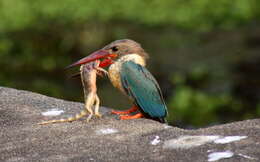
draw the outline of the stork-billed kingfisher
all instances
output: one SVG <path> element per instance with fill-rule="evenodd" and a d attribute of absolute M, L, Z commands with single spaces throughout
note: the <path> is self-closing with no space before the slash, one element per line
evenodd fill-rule
<path fill-rule="evenodd" d="M 94 52 L 88 56 L 74 63 L 69 66 L 70 67 L 83 64 L 94 61 L 98 59 L 101 60 L 100 67 L 108 67 L 108 76 L 110 80 L 114 87 L 118 88 L 123 94 L 127 95 L 129 99 L 133 102 L 133 107 L 126 111 L 112 111 L 113 115 L 114 114 L 122 115 L 120 117 L 121 120 L 128 119 L 133 119 L 143 117 L 149 118 L 164 123 L 166 122 L 165 118 L 167 115 L 167 108 L 163 98 L 162 93 L 159 86 L 157 82 L 150 72 L 145 68 L 146 62 L 149 56 L 141 46 L 140 44 L 132 40 L 128 39 L 123 39 L 121 40 L 117 40 L 107 45 L 101 49 Z M 139 112 L 134 115 L 125 115 L 137 111 Z"/>

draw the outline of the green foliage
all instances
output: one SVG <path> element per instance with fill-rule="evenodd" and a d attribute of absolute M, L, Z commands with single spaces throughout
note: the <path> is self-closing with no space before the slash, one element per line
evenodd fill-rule
<path fill-rule="evenodd" d="M 258 104 L 257 107 L 257 115 L 260 116 L 260 104 Z"/>
<path fill-rule="evenodd" d="M 211 95 L 204 92 L 203 91 L 195 90 L 190 87 L 183 85 L 182 86 L 178 86 L 175 90 L 175 94 L 170 101 L 169 105 L 170 109 L 169 120 L 173 123 L 177 121 L 184 121 L 193 125 L 194 126 L 200 126 L 218 121 L 218 116 L 217 111 L 222 108 L 226 106 L 230 103 L 230 97 L 225 95 L 221 96 Z"/>
<path fill-rule="evenodd" d="M 177 0 L 157 0 L 143 1 L 137 0 L 125 1 L 115 0 L 111 1 L 95 0 L 64 0 L 61 2 L 57 0 L 39 0 L 35 1 L 31 0 L 0 0 L 0 17 L 1 19 L 0 30 L 7 30 L 12 31 L 25 29 L 29 27 L 40 27 L 49 22 L 57 22 L 62 24 L 75 23 L 81 23 L 95 20 L 104 22 L 122 20 L 136 22 L 150 26 L 159 25 L 175 25 L 180 27 L 196 29 L 197 30 L 208 30 L 217 27 L 229 28 L 239 24 L 248 22 L 254 17 L 257 12 L 253 5 L 259 5 L 259 1 L 249 0 L 233 0 L 235 1 L 223 0 L 214 1 L 208 0 L 189 0 L 185 1 Z"/>
<path fill-rule="evenodd" d="M 185 74 L 183 73 L 174 73 L 172 81 L 175 86 L 174 90 L 174 94 L 170 97 L 168 105 L 169 111 L 168 121 L 174 125 L 184 126 L 189 126 L 196 127 L 203 126 L 214 123 L 222 123 L 229 122 L 233 120 L 253 118 L 259 116 L 260 110 L 259 104 L 254 107 L 248 108 L 248 105 L 251 105 L 242 100 L 240 100 L 233 94 L 227 90 L 217 93 L 209 89 L 215 88 L 218 86 L 215 82 L 210 80 L 217 80 L 216 74 L 207 72 L 206 69 L 208 68 L 197 66 L 197 68 L 192 69 L 191 72 Z M 209 84 L 214 84 L 210 87 Z"/>

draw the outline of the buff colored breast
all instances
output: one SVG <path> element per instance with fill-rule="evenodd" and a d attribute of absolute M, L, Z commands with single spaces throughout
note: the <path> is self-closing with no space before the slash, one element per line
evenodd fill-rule
<path fill-rule="evenodd" d="M 117 88 L 124 93 L 124 91 L 122 87 L 120 75 L 121 62 L 116 62 L 110 66 L 108 71 L 108 75 L 111 82 L 113 86 Z"/>

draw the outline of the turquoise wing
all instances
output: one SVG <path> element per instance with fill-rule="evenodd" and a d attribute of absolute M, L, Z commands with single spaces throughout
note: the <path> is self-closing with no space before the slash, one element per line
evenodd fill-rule
<path fill-rule="evenodd" d="M 164 101 L 160 88 L 157 82 L 149 71 L 144 67 L 131 61 L 126 61 L 128 62 L 123 63 L 121 67 L 121 74 L 120 72 L 122 86 L 128 95 L 134 99 L 135 103 L 141 110 L 144 114 L 146 116 L 162 122 L 166 121 L 164 119 L 167 115 L 167 108 Z"/>

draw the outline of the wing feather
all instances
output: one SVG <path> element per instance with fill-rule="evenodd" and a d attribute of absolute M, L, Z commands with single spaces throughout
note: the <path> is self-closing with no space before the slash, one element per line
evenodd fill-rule
<path fill-rule="evenodd" d="M 133 98 L 135 102 L 141 109 L 145 114 L 152 118 L 162 118 L 166 117 L 167 113 L 167 108 L 164 101 L 160 88 L 157 82 L 148 70 L 144 67 L 131 61 L 126 61 L 128 62 L 123 63 L 121 67 L 121 74 L 120 72 L 122 86 L 128 95 Z"/>

